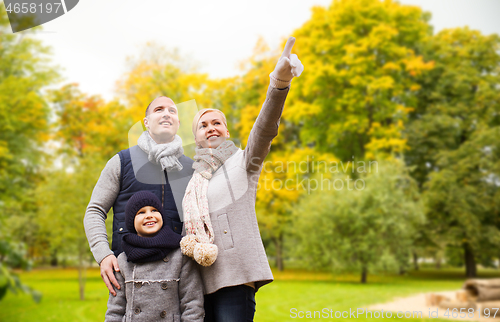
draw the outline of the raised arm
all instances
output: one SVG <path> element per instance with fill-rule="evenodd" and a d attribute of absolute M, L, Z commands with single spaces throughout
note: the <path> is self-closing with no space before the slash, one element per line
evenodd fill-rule
<path fill-rule="evenodd" d="M 269 152 L 272 140 L 277 136 L 279 124 L 284 105 L 293 77 L 299 77 L 304 68 L 296 54 L 290 54 L 296 38 L 290 37 L 287 42 L 283 52 L 274 70 L 270 75 L 270 84 L 264 103 L 249 136 L 245 152 L 245 161 L 247 171 L 259 171 L 261 165 Z"/>

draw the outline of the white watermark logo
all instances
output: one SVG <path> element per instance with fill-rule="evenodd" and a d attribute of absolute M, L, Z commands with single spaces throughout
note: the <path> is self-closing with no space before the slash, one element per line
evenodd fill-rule
<path fill-rule="evenodd" d="M 369 310 L 361 308 L 352 309 L 340 311 L 327 308 L 323 308 L 322 310 L 318 311 L 308 311 L 310 310 L 302 311 L 295 308 L 290 308 L 290 318 L 304 318 L 308 319 L 317 318 L 332 319 L 334 318 L 339 319 L 354 318 L 352 319 L 361 318 L 423 318 L 423 311 L 398 311 L 396 312 L 380 310 Z M 434 317 L 429 310 L 429 317 Z"/>
<path fill-rule="evenodd" d="M 355 191 L 363 190 L 366 185 L 364 179 L 359 176 L 371 173 L 378 173 L 378 161 L 373 161 L 355 160 L 354 156 L 351 160 L 346 162 L 340 161 L 315 161 L 313 155 L 307 155 L 302 161 L 265 161 L 262 167 L 262 175 L 257 188 L 267 191 L 275 190 L 298 191 L 304 191 L 308 194 L 318 190 L 342 190 Z M 267 176 L 272 173 L 274 176 Z"/>

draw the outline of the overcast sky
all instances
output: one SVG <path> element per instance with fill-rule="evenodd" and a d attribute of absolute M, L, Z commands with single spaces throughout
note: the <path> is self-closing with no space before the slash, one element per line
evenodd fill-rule
<path fill-rule="evenodd" d="M 44 31 L 38 36 L 47 45 L 52 46 L 54 62 L 64 69 L 63 74 L 67 82 L 79 82 L 83 91 L 90 94 L 99 94 L 110 100 L 114 95 L 115 83 L 126 70 L 126 57 L 140 54 L 140 49 L 148 42 L 155 42 L 168 48 L 178 48 L 183 53 L 190 55 L 212 78 L 238 75 L 238 63 L 250 56 L 259 36 L 263 37 L 271 48 L 275 48 L 311 17 L 310 8 L 315 5 L 328 6 L 332 0 L 213 0 L 209 1 L 187 0 L 143 0 L 139 1 L 123 0 L 81 0 L 76 7 L 65 15 L 43 25 Z M 481 30 L 485 34 L 500 33 L 500 0 L 400 0 L 405 4 L 417 5 L 432 13 L 431 23 L 437 32 L 442 29 L 467 25 L 472 28 Z"/>

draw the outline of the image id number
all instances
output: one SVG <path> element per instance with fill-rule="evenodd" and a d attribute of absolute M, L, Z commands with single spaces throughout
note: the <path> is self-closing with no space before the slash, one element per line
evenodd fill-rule
<path fill-rule="evenodd" d="M 41 13 L 51 13 L 53 12 L 57 13 L 61 6 L 61 3 L 49 3 L 43 4 L 41 3 L 37 5 L 36 3 L 16 3 L 12 4 L 10 2 L 6 8 L 6 11 L 10 13 L 14 12 L 15 13 L 34 13 L 32 14 Z"/>
<path fill-rule="evenodd" d="M 482 316 L 481 315 L 486 318 L 495 318 L 499 309 L 500 308 L 491 308 L 491 310 L 488 308 L 484 308 L 484 310 L 476 310 L 472 308 L 461 308 L 460 311 L 456 308 L 451 309 L 453 310 L 447 309 L 444 315 L 445 317 L 450 318 L 459 318 L 457 317 L 463 318 L 467 317 L 472 318 L 474 317 L 476 311 L 478 312 L 479 316 L 480 317 Z"/>

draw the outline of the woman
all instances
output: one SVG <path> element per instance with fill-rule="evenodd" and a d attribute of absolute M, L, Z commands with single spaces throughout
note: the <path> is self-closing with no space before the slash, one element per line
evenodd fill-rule
<path fill-rule="evenodd" d="M 205 294 L 205 321 L 253 321 L 255 310 L 255 292 L 273 279 L 259 231 L 255 211 L 255 202 L 257 186 L 263 162 L 269 151 L 272 139 L 277 136 L 279 122 L 291 80 L 302 72 L 303 67 L 296 55 L 290 54 L 295 40 L 292 36 L 288 40 L 283 53 L 274 70 L 270 75 L 271 80 L 266 99 L 250 134 L 246 148 L 242 150 L 236 147 L 233 142 L 227 140 L 230 136 L 224 114 L 217 109 L 204 109 L 198 112 L 193 121 L 193 132 L 197 146 L 194 165 L 195 173 L 188 186 L 183 202 L 186 235 L 180 243 L 183 253 L 194 258 L 200 264 Z"/>

